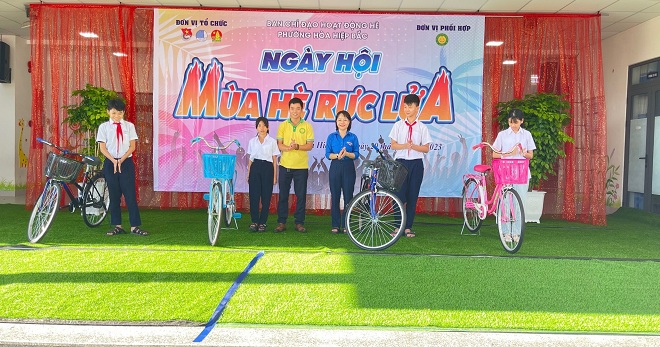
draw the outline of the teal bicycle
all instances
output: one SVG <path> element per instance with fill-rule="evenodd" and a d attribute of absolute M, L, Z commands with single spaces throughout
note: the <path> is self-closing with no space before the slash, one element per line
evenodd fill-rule
<path fill-rule="evenodd" d="M 200 142 L 202 142 L 214 152 L 202 154 L 204 177 L 212 179 L 210 186 L 209 193 L 204 194 L 204 199 L 208 201 L 208 231 L 209 241 L 212 246 L 216 245 L 221 227 L 221 222 L 225 224 L 225 229 L 238 229 L 237 220 L 241 218 L 241 214 L 236 211 L 234 196 L 234 182 L 236 158 L 236 154 L 225 154 L 219 152 L 228 149 L 232 144 L 236 144 L 238 148 L 242 147 L 236 138 L 224 146 L 212 146 L 207 140 L 202 137 L 196 137 L 191 140 L 191 146 Z"/>

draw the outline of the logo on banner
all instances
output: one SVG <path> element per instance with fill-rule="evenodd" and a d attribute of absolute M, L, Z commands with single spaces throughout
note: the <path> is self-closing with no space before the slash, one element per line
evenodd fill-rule
<path fill-rule="evenodd" d="M 192 29 L 190 28 L 182 28 L 182 36 L 183 40 L 187 41 L 188 40 L 192 37 Z"/>
<path fill-rule="evenodd" d="M 205 30 L 198 30 L 196 34 L 196 39 L 201 42 L 206 41 L 208 35 Z"/>
<path fill-rule="evenodd" d="M 212 42 L 221 42 L 222 38 L 222 32 L 219 30 L 213 30 L 211 33 L 211 38 Z"/>
<path fill-rule="evenodd" d="M 445 46 L 448 42 L 448 37 L 446 34 L 442 33 L 436 36 L 436 43 L 440 46 Z"/>

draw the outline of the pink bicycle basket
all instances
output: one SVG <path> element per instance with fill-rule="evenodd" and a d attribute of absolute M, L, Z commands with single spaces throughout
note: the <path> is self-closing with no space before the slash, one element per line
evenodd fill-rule
<path fill-rule="evenodd" d="M 495 184 L 524 184 L 528 182 L 528 175 L 529 159 L 493 159 L 492 164 L 494 175 Z"/>

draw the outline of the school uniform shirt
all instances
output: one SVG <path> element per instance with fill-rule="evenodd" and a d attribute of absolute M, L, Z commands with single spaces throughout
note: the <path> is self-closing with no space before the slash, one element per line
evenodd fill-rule
<path fill-rule="evenodd" d="M 121 136 L 118 136 L 117 131 L 117 125 L 111 120 L 108 121 L 101 124 L 98 129 L 96 138 L 97 142 L 104 142 L 109 153 L 115 157 L 113 158 L 120 158 L 130 149 L 130 141 L 138 139 L 134 124 L 125 120 L 120 120 L 121 130 Z"/>
<path fill-rule="evenodd" d="M 514 133 L 512 129 L 510 128 L 499 132 L 493 145 L 493 147 L 499 151 L 510 151 L 516 144 L 520 143 L 524 151 L 536 149 L 535 143 L 530 132 L 521 127 L 517 133 Z M 515 155 L 506 157 L 506 159 L 524 159 L 523 155 L 520 153 Z M 528 172 L 528 178 L 531 178 L 531 172 Z"/>
<path fill-rule="evenodd" d="M 535 143 L 530 132 L 525 129 L 520 127 L 518 133 L 514 133 L 512 129 L 510 128 L 499 132 L 493 145 L 494 148 L 500 151 L 508 151 L 512 149 L 516 144 L 520 143 L 524 151 L 536 149 Z M 507 158 L 520 159 L 524 159 L 523 154 L 518 154 L 514 156 L 507 156 Z"/>
<path fill-rule="evenodd" d="M 399 144 L 407 144 L 411 137 L 414 145 L 425 145 L 431 143 L 431 138 L 427 126 L 418 120 L 414 121 L 412 124 L 412 132 L 410 131 L 410 127 L 404 118 L 395 123 L 390 132 L 389 137 Z M 408 160 L 423 159 L 425 153 L 413 150 L 404 149 L 400 150 L 397 150 L 393 159 L 403 159 Z"/>
<path fill-rule="evenodd" d="M 359 158 L 359 141 L 356 135 L 349 131 L 348 130 L 343 139 L 340 134 L 338 130 L 333 133 L 329 134 L 326 143 L 326 153 L 325 155 L 328 160 L 331 160 L 330 155 L 331 153 L 337 154 L 344 148 L 355 155 L 355 159 L 352 159 L 346 156 L 339 160 L 354 160 Z"/>
<path fill-rule="evenodd" d="M 277 133 L 277 141 L 282 140 L 283 144 L 288 146 L 291 142 L 292 138 L 296 140 L 296 144 L 301 145 L 314 141 L 314 132 L 311 124 L 302 119 L 298 124 L 294 126 L 291 121 L 288 119 L 279 125 Z M 309 169 L 309 158 L 308 151 L 300 150 L 292 150 L 281 153 L 280 165 L 285 168 L 292 169 Z"/>
<path fill-rule="evenodd" d="M 260 142 L 258 135 L 248 141 L 247 153 L 249 156 L 250 161 L 259 160 L 264 160 L 273 163 L 273 156 L 281 155 L 278 148 L 277 143 L 273 138 L 267 135 L 264 139 L 263 143 Z"/>

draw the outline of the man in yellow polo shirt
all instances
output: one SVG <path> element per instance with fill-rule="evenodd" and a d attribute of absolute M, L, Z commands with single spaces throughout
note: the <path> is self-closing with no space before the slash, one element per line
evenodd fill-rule
<path fill-rule="evenodd" d="M 278 224 L 274 231 L 278 233 L 286 230 L 286 223 L 288 216 L 288 205 L 290 188 L 293 180 L 296 204 L 294 215 L 295 223 L 295 230 L 301 232 L 307 232 L 304 226 L 309 162 L 308 152 L 313 148 L 314 132 L 311 124 L 302 119 L 303 112 L 303 101 L 299 98 L 292 98 L 289 102 L 289 119 L 283 122 L 279 126 L 276 139 L 281 155 L 278 178 L 279 182 Z"/>

